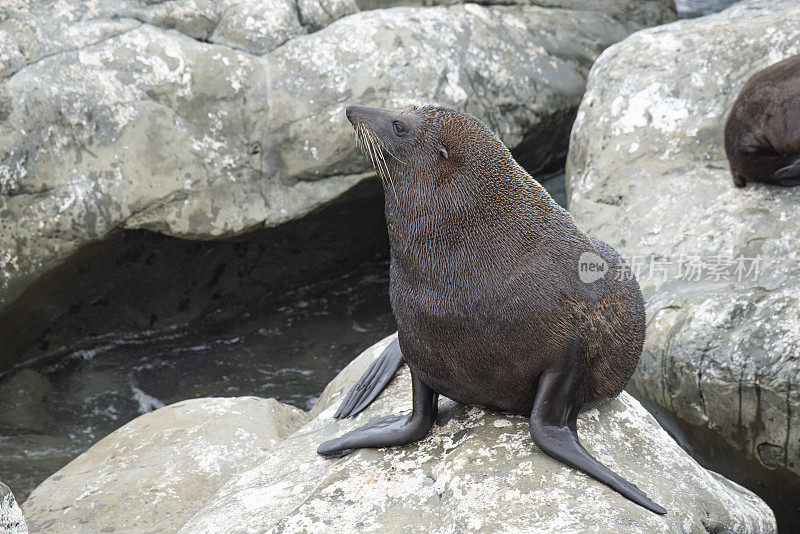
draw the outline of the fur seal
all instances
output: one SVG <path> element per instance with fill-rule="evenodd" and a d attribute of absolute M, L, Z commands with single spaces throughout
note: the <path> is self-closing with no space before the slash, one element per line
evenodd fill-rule
<path fill-rule="evenodd" d="M 725 150 L 729 161 L 734 182 L 737 187 L 745 187 L 747 182 L 759 182 L 784 186 L 800 185 L 800 53 L 768 67 L 756 73 L 745 83 L 736 100 L 726 121 L 724 133 Z"/>
<path fill-rule="evenodd" d="M 557 205 L 541 185 L 520 167 L 497 136 L 476 117 L 447 108 L 427 107 L 396 110 L 351 105 L 346 111 L 362 150 L 369 156 L 385 187 L 385 213 L 391 245 L 390 298 L 400 334 L 350 391 L 336 416 L 353 415 L 370 403 L 404 361 L 411 370 L 413 409 L 409 416 L 379 419 L 318 446 L 319 454 L 331 454 L 358 448 L 403 445 L 422 438 L 435 423 L 438 393 L 465 404 L 479 405 L 528 416 L 533 441 L 546 453 L 599 480 L 632 501 L 658 514 L 667 513 L 633 484 L 614 473 L 589 454 L 578 441 L 576 423 L 579 412 L 613 398 L 623 390 L 638 363 L 645 335 L 645 312 L 642 294 L 631 272 L 613 248 L 582 233 L 568 212 Z M 578 266 L 588 258 L 605 274 L 583 282 Z"/>

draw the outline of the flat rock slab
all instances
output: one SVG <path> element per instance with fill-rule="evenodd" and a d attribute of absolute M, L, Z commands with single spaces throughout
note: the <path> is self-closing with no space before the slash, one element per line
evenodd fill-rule
<path fill-rule="evenodd" d="M 793 498 L 779 477 L 800 477 L 800 286 L 800 189 L 753 184 L 744 189 L 734 188 L 723 145 L 723 123 L 739 91 L 751 74 L 800 51 L 800 5 L 795 1 L 746 1 L 718 14 L 642 31 L 609 49 L 596 62 L 573 130 L 567 173 L 570 208 L 578 223 L 590 234 L 604 240 L 638 265 L 640 282 L 647 301 L 648 333 L 641 362 L 632 382 L 637 391 L 685 423 L 712 432 L 763 471 L 764 480 L 772 479 L 781 500 Z"/>
<path fill-rule="evenodd" d="M 271 453 L 270 449 L 308 420 L 304 411 L 269 399 L 240 397 L 191 399 L 142 415 L 103 439 L 37 487 L 23 505 L 31 533 L 64 532 L 171 533 L 181 527 L 231 477 Z"/>
<path fill-rule="evenodd" d="M 339 459 L 325 459 L 314 452 L 319 443 L 379 416 L 401 413 L 410 406 L 410 375 L 405 367 L 375 403 L 353 420 L 338 421 L 332 417 L 345 392 L 394 336 L 365 351 L 327 387 L 314 411 L 317 416 L 277 446 L 258 465 L 232 479 L 181 529 L 180 533 L 303 532 L 606 532 L 692 532 L 771 533 L 777 531 L 771 510 L 756 496 L 743 488 L 703 468 L 688 456 L 638 403 L 627 394 L 580 417 L 579 428 L 584 445 L 603 462 L 633 482 L 670 511 L 665 517 L 643 510 L 601 484 L 545 455 L 532 444 L 526 418 L 462 406 L 448 400 L 440 400 L 440 415 L 430 435 L 416 443 L 400 448 L 361 450 Z"/>

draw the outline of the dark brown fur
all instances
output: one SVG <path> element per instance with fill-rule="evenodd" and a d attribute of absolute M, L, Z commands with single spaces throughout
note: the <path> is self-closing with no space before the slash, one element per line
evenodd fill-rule
<path fill-rule="evenodd" d="M 514 159 L 498 137 L 476 118 L 450 109 L 424 108 L 396 112 L 408 129 L 407 137 L 394 141 L 385 132 L 372 132 L 391 156 L 386 158 L 386 216 L 391 244 L 391 301 L 397 322 L 402 353 L 410 368 L 432 389 L 460 402 L 484 405 L 529 416 L 539 376 L 545 368 L 560 365 L 580 367 L 580 376 L 572 410 L 595 405 L 620 393 L 632 375 L 641 352 L 645 333 L 644 305 L 639 287 L 615 251 L 606 244 L 591 239 L 578 228 L 570 214 L 555 203 L 546 191 Z M 612 274 L 624 273 L 627 279 L 621 282 L 611 275 L 588 285 L 578 278 L 579 255 L 589 250 L 613 265 Z"/>
<path fill-rule="evenodd" d="M 725 147 L 735 185 L 742 188 L 749 182 L 760 182 L 781 185 L 800 185 L 800 55 L 796 55 L 757 72 L 746 82 L 732 108 L 725 125 Z"/>

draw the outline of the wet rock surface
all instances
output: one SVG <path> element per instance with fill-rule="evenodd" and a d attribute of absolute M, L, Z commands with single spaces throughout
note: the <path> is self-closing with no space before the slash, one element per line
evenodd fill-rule
<path fill-rule="evenodd" d="M 509 146 L 523 150 L 532 162 L 563 159 L 569 127 L 582 94 L 588 69 L 601 50 L 641 27 L 671 20 L 675 13 L 668 0 L 606 1 L 586 11 L 572 1 L 483 6 L 475 4 L 405 7 L 357 12 L 355 3 L 337 0 L 268 2 L 183 0 L 155 2 L 68 1 L 19 3 L 0 11 L 0 188 L 0 314 L 32 284 L 87 245 L 100 241 L 116 229 L 142 229 L 190 239 L 228 238 L 254 228 L 276 225 L 303 215 L 340 194 L 368 175 L 369 167 L 354 145 L 342 110 L 349 103 L 397 106 L 435 102 L 461 108 L 485 118 Z"/>
<path fill-rule="evenodd" d="M 337 420 L 332 417 L 344 394 L 392 337 L 368 349 L 329 384 L 311 415 L 316 417 L 272 449 L 270 456 L 231 480 L 179 532 L 317 532 L 338 531 L 475 532 L 521 530 L 548 532 L 583 531 L 620 532 L 776 532 L 771 510 L 756 495 L 697 465 L 628 394 L 582 416 L 578 423 L 584 445 L 599 459 L 635 483 L 670 511 L 666 516 L 657 516 L 635 505 L 604 486 L 539 452 L 531 441 L 526 418 L 458 405 L 448 400 L 440 400 L 440 415 L 430 435 L 416 443 L 400 448 L 357 451 L 341 459 L 327 459 L 315 454 L 317 444 L 376 417 L 404 412 L 410 404 L 410 377 L 405 367 L 376 402 L 354 420 Z"/>
<path fill-rule="evenodd" d="M 168 406 L 141 416 L 108 436 L 42 483 L 23 504 L 30 532 L 175 532 L 230 478 L 261 458 L 269 455 L 272 447 L 307 421 L 306 412 L 273 400 L 252 397 L 192 399 Z"/>
<path fill-rule="evenodd" d="M 800 294 L 798 288 L 800 258 L 799 189 L 757 185 L 734 188 L 723 146 L 723 122 L 741 87 L 754 72 L 800 51 L 800 6 L 794 1 L 754 1 L 742 3 L 716 15 L 642 31 L 605 52 L 594 66 L 572 135 L 567 175 L 570 209 L 579 224 L 638 264 L 640 282 L 648 304 L 648 332 L 642 360 L 631 385 L 634 391 L 669 413 L 691 435 L 702 429 L 751 463 L 737 472 L 719 453 L 724 447 L 698 442 L 695 447 L 711 466 L 758 489 L 779 514 L 779 524 L 796 530 L 800 501 L 796 498 L 800 471 L 800 345 Z"/>

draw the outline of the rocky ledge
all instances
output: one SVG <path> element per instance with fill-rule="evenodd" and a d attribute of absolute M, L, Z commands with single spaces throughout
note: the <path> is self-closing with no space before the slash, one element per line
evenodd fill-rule
<path fill-rule="evenodd" d="M 336 197 L 373 173 L 353 142 L 343 111 L 348 103 L 394 106 L 439 103 L 464 109 L 486 119 L 510 147 L 519 147 L 532 165 L 547 164 L 552 153 L 557 161 L 566 151 L 569 128 L 582 95 L 588 70 L 602 50 L 639 29 L 675 19 L 671 0 L 603 0 L 587 8 L 577 0 L 419 5 L 374 10 L 399 2 L 365 2 L 363 11 L 353 0 L 179 0 L 160 2 L 137 0 L 37 0 L 0 8 L 0 317 L 30 286 L 81 250 L 121 229 L 143 229 L 190 239 L 216 239 L 295 219 Z M 0 368 L 16 363 L 16 353 L 6 355 L 0 342 Z"/>
<path fill-rule="evenodd" d="M 40 486 L 23 506 L 33 533 L 58 524 L 75 532 L 128 531 L 171 531 L 182 523 L 181 533 L 228 532 L 449 532 L 528 531 L 533 528 L 540 532 L 693 532 L 776 533 L 775 520 L 769 508 L 756 495 L 697 464 L 661 429 L 649 413 L 627 394 L 580 417 L 579 428 L 584 445 L 603 462 L 633 482 L 670 511 L 662 517 L 642 509 L 592 479 L 548 457 L 532 444 L 526 418 L 466 407 L 443 398 L 437 423 L 430 435 L 419 442 L 400 448 L 358 451 L 339 459 L 322 458 L 314 452 L 319 443 L 375 417 L 405 412 L 410 404 L 410 376 L 405 368 L 370 408 L 353 420 L 340 421 L 331 417 L 343 395 L 390 340 L 392 336 L 367 349 L 330 383 L 309 415 L 312 419 L 277 444 L 258 450 L 247 436 L 260 425 L 269 426 L 272 419 L 259 411 L 259 400 L 190 400 L 139 418 L 108 437 Z M 228 419 L 211 446 L 199 441 L 175 457 L 163 444 L 202 436 Z M 233 460 L 237 469 L 208 469 Z M 196 464 L 216 477 L 196 476 Z M 197 409 L 194 420 L 186 415 L 187 405 Z M 241 431 L 233 431 L 238 420 L 247 419 Z M 291 412 L 292 425 L 304 419 Z"/>
<path fill-rule="evenodd" d="M 797 520 L 800 456 L 800 296 L 797 283 L 800 277 L 800 189 L 758 185 L 734 188 L 723 146 L 723 123 L 741 87 L 754 72 L 800 51 L 800 7 L 795 0 L 742 2 L 720 14 L 641 31 L 606 51 L 594 65 L 572 134 L 567 173 L 570 208 L 578 223 L 588 232 L 611 244 L 639 266 L 641 285 L 647 301 L 648 329 L 642 360 L 632 382 L 635 392 L 675 418 L 714 468 L 733 473 L 765 495 Z M 722 445 L 712 446 L 710 435 Z"/>

